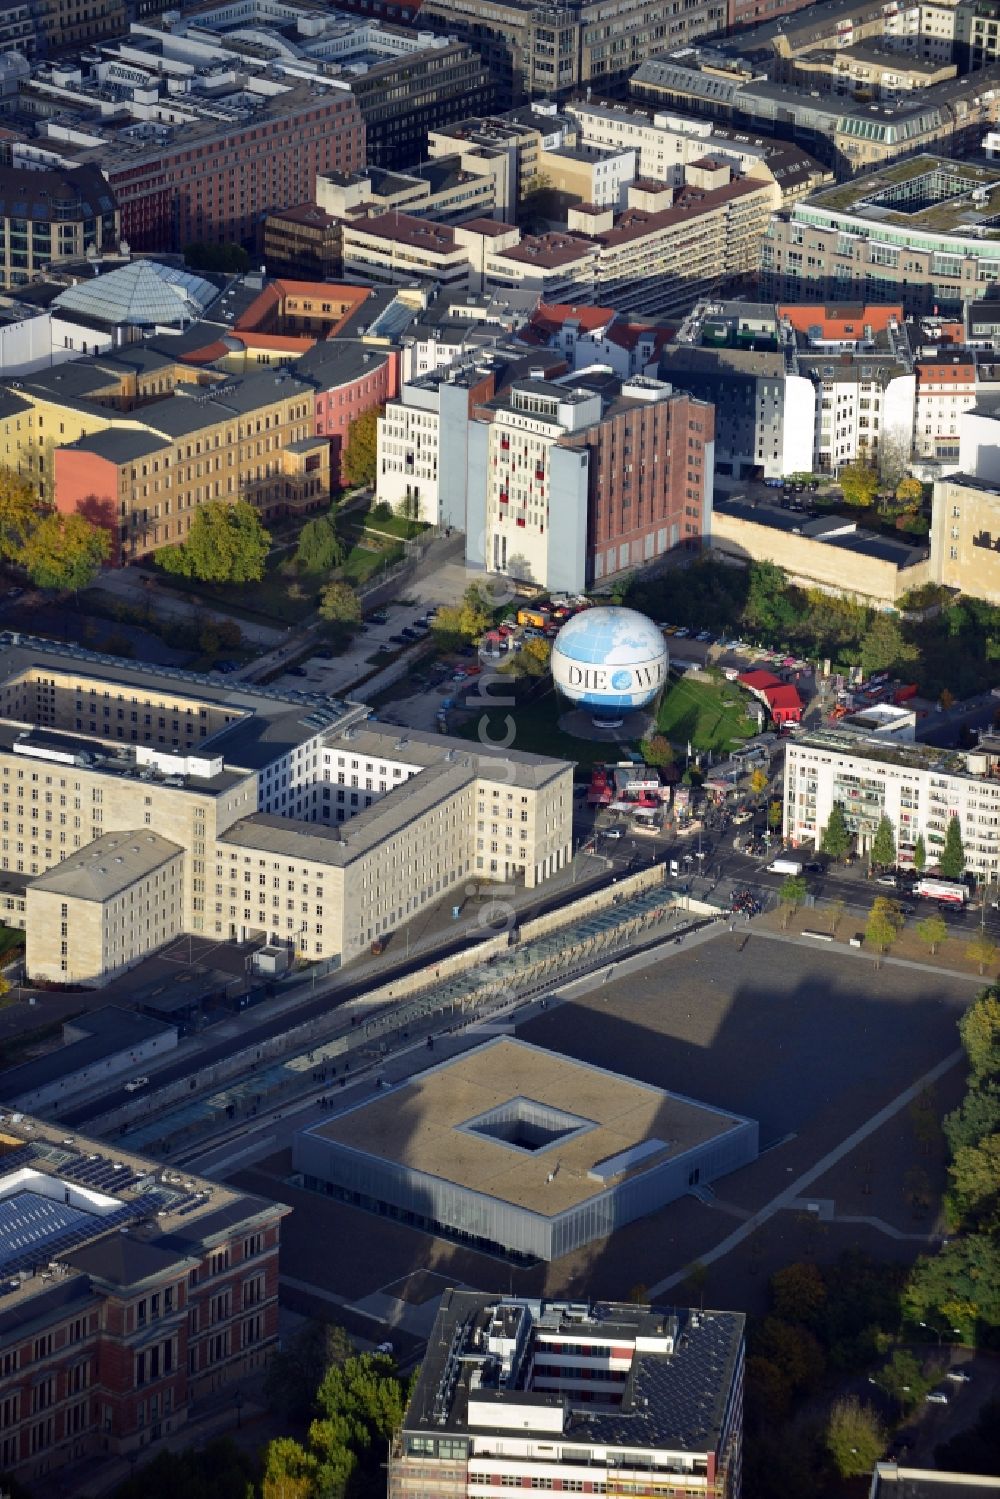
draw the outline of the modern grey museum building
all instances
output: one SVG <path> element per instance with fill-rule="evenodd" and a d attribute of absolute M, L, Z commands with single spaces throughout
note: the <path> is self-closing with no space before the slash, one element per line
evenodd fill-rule
<path fill-rule="evenodd" d="M 293 1142 L 293 1163 L 305 1186 L 419 1228 L 523 1260 L 554 1260 L 757 1158 L 758 1123 L 510 1037 L 500 1037 L 424 1072 L 393 1089 L 300 1133 Z"/>

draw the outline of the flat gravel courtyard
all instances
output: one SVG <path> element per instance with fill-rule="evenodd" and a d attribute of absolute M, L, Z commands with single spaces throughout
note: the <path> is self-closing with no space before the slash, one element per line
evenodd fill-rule
<path fill-rule="evenodd" d="M 314 1285 L 348 1309 L 412 1271 L 432 1269 L 451 1283 L 532 1294 L 624 1297 L 645 1286 L 669 1301 L 672 1278 L 705 1256 L 821 1163 L 869 1120 L 958 1050 L 957 1018 L 983 983 L 885 962 L 877 971 L 868 957 L 768 936 L 759 929 L 728 931 L 687 950 L 660 949 L 652 963 L 551 1007 L 517 1029 L 523 1039 L 760 1121 L 762 1153 L 757 1162 L 715 1183 L 712 1201 L 687 1197 L 559 1261 L 519 1271 L 492 1257 L 289 1186 L 287 1150 L 235 1175 L 237 1184 L 291 1203 L 296 1209 L 283 1228 L 282 1272 L 300 1286 Z M 800 1207 L 786 1205 L 712 1264 L 704 1294 L 714 1304 L 760 1310 L 771 1269 L 807 1254 L 826 1259 L 851 1246 L 909 1261 L 927 1247 L 944 1170 L 940 1142 L 918 1144 L 911 1108 L 907 1105 L 792 1194 Z M 964 1073 L 960 1063 L 943 1072 L 930 1092 L 937 1115 L 955 1105 Z M 932 1203 L 918 1215 L 905 1185 L 916 1164 L 926 1178 Z M 805 1200 L 831 1205 L 823 1217 L 805 1209 Z"/>
<path fill-rule="evenodd" d="M 804 1133 L 827 1121 L 838 1141 L 959 1044 L 955 1022 L 983 981 L 955 980 L 885 963 L 877 972 L 870 960 L 823 947 L 813 948 L 738 930 L 675 956 L 668 946 L 660 963 L 593 990 L 538 1017 L 517 1032 L 528 1040 L 759 1120 L 762 1150 L 791 1132 Z"/>

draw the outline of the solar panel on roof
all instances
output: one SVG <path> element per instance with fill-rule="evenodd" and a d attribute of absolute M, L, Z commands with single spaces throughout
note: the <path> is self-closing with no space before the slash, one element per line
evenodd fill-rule
<path fill-rule="evenodd" d="M 28 1251 L 47 1249 L 71 1228 L 78 1235 L 82 1229 L 92 1231 L 96 1221 L 93 1215 L 26 1189 L 0 1200 L 0 1264 L 5 1268 Z"/>

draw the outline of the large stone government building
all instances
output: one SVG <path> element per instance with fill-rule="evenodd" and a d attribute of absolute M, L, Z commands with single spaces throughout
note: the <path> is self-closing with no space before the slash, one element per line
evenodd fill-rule
<path fill-rule="evenodd" d="M 369 722 L 366 706 L 313 693 L 280 690 L 130 663 L 42 640 L 0 635 L 0 866 L 8 875 L 1 901 L 5 921 L 26 927 L 28 975 L 63 982 L 103 982 L 183 931 L 229 940 L 261 933 L 309 959 L 352 958 L 417 912 L 470 880 L 522 880 L 531 887 L 563 867 L 571 856 L 572 770 L 570 763 Z"/>

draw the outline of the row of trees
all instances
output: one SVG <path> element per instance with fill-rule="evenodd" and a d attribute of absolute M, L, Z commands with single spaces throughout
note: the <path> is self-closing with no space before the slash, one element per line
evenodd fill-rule
<path fill-rule="evenodd" d="M 965 869 L 966 859 L 959 817 L 953 814 L 947 824 L 944 842 L 937 860 L 937 867 L 943 879 L 960 880 Z M 842 805 L 834 804 L 830 817 L 820 836 L 820 850 L 835 861 L 846 857 L 853 847 L 854 837 L 848 826 Z M 898 861 L 898 849 L 895 829 L 890 818 L 883 813 L 876 827 L 871 844 L 871 859 L 873 866 L 885 869 L 895 868 Z M 928 857 L 925 839 L 921 832 L 916 839 L 913 852 L 913 866 L 916 873 L 921 876 L 927 867 Z"/>
<path fill-rule="evenodd" d="M 111 536 L 105 528 L 95 524 L 79 513 L 63 514 L 40 502 L 31 485 L 10 469 L 0 469 L 0 558 L 22 568 L 34 585 L 45 590 L 78 592 L 91 584 L 112 551 Z"/>
<path fill-rule="evenodd" d="M 960 1106 L 943 1120 L 950 1157 L 945 1209 L 952 1232 L 939 1253 L 918 1259 L 908 1279 L 902 1302 L 906 1320 L 936 1337 L 995 1347 L 1000 1343 L 1000 992 L 995 986 L 983 991 L 958 1023 L 968 1066 L 966 1093 Z"/>

